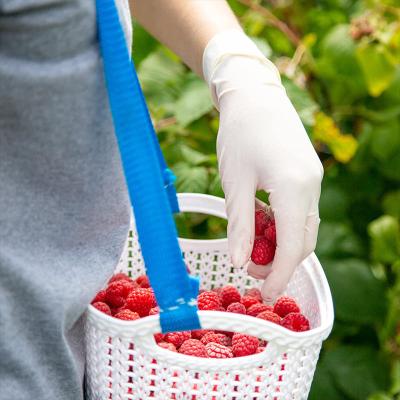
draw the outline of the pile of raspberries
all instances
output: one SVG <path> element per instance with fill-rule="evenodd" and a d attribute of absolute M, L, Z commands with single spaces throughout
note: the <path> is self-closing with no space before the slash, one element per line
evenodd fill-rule
<path fill-rule="evenodd" d="M 204 310 L 230 312 L 251 316 L 273 322 L 293 331 L 300 332 L 310 330 L 309 320 L 302 314 L 295 300 L 286 296 L 278 298 L 274 306 L 263 304 L 260 291 L 255 288 L 250 289 L 242 296 L 234 286 L 224 286 L 224 287 L 207 291 L 202 289 L 197 299 L 199 309 Z M 268 343 L 253 336 L 245 334 L 213 330 L 194 330 L 153 335 L 159 346 L 169 350 L 192 356 L 221 359 L 246 356 L 262 352 Z M 93 306 L 104 313 L 120 320 L 132 321 L 159 313 L 153 290 L 146 275 L 140 276 L 134 280 L 122 273 L 117 273 L 110 280 L 106 289 L 100 291 L 92 301 Z"/>

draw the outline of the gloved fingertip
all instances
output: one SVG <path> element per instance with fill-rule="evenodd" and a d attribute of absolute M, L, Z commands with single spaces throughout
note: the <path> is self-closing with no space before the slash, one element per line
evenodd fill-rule
<path fill-rule="evenodd" d="M 273 282 L 274 278 L 272 272 L 271 275 L 267 277 L 263 284 L 261 288 L 261 294 L 263 299 L 267 304 L 271 304 L 275 303 L 276 299 L 282 294 L 284 290 L 280 287 L 282 286 Z"/>

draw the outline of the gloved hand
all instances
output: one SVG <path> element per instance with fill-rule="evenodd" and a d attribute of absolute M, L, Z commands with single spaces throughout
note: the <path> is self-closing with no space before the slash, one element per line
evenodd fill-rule
<path fill-rule="evenodd" d="M 220 125 L 217 140 L 217 152 L 222 186 L 225 194 L 228 218 L 228 237 L 230 254 L 234 267 L 240 267 L 247 264 L 249 274 L 259 279 L 265 279 L 262 288 L 263 299 L 271 303 L 285 288 L 297 265 L 315 249 L 319 223 L 318 205 L 323 168 L 302 124 L 281 83 L 278 71 L 272 63 L 266 59 L 251 40 L 240 30 L 220 33 L 213 37 L 206 47 L 203 58 L 203 70 L 205 79 L 210 87 L 214 102 L 220 113 Z M 255 192 L 262 189 L 269 193 L 269 199 L 276 222 L 277 246 L 274 260 L 271 265 L 263 267 L 248 263 L 252 249 L 254 237 Z"/>

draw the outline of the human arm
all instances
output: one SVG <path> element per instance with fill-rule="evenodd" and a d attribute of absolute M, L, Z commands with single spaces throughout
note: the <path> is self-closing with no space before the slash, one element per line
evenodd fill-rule
<path fill-rule="evenodd" d="M 262 189 L 269 193 L 270 203 L 275 217 L 277 233 L 277 249 L 272 266 L 260 267 L 250 263 L 248 270 L 251 275 L 265 280 L 262 291 L 263 297 L 268 301 L 272 301 L 283 291 L 295 268 L 315 247 L 319 223 L 318 206 L 321 179 L 323 174 L 322 167 L 304 128 L 281 83 L 278 71 L 271 62 L 267 60 L 244 33 L 224 0 L 132 0 L 132 13 L 149 31 L 179 55 L 191 68 L 204 77 L 210 88 L 215 104 L 220 112 L 220 126 L 217 141 L 217 150 L 221 180 L 226 199 L 228 218 L 228 235 L 230 252 L 233 264 L 237 267 L 244 265 L 249 259 L 254 239 L 254 225 L 255 191 Z"/>

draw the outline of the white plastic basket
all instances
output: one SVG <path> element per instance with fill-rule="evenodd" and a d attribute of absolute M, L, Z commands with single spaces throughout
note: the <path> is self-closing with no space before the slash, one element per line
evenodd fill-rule
<path fill-rule="evenodd" d="M 124 321 L 112 318 L 89 305 L 86 321 L 86 355 L 87 359 L 86 380 L 88 400 L 125 400 L 141 399 L 210 400 L 227 399 L 231 400 L 262 399 L 274 400 L 307 399 L 322 342 L 330 333 L 333 322 L 333 306 L 329 286 L 317 257 L 313 254 L 298 266 L 287 288 L 287 294 L 296 299 L 305 315 L 309 318 L 312 329 L 306 332 L 296 333 L 270 322 L 241 314 L 211 311 L 199 311 L 202 328 L 246 333 L 269 341 L 265 351 L 255 355 L 224 360 L 193 357 L 169 351 L 158 346 L 152 335 L 160 331 L 159 316 L 155 315 L 134 321 Z M 245 270 L 233 269 L 229 262 L 227 239 L 205 240 L 180 239 L 180 245 L 186 262 L 192 272 L 201 277 L 201 288 L 209 289 L 229 284 L 236 286 L 243 294 L 246 288 L 260 286 L 260 282 L 249 277 Z M 225 207 L 223 199 L 201 194 L 178 194 L 181 212 L 196 212 L 226 218 Z M 135 277 L 145 272 L 142 256 L 135 231 L 131 230 L 128 240 L 126 250 L 115 272 L 125 272 Z"/>

